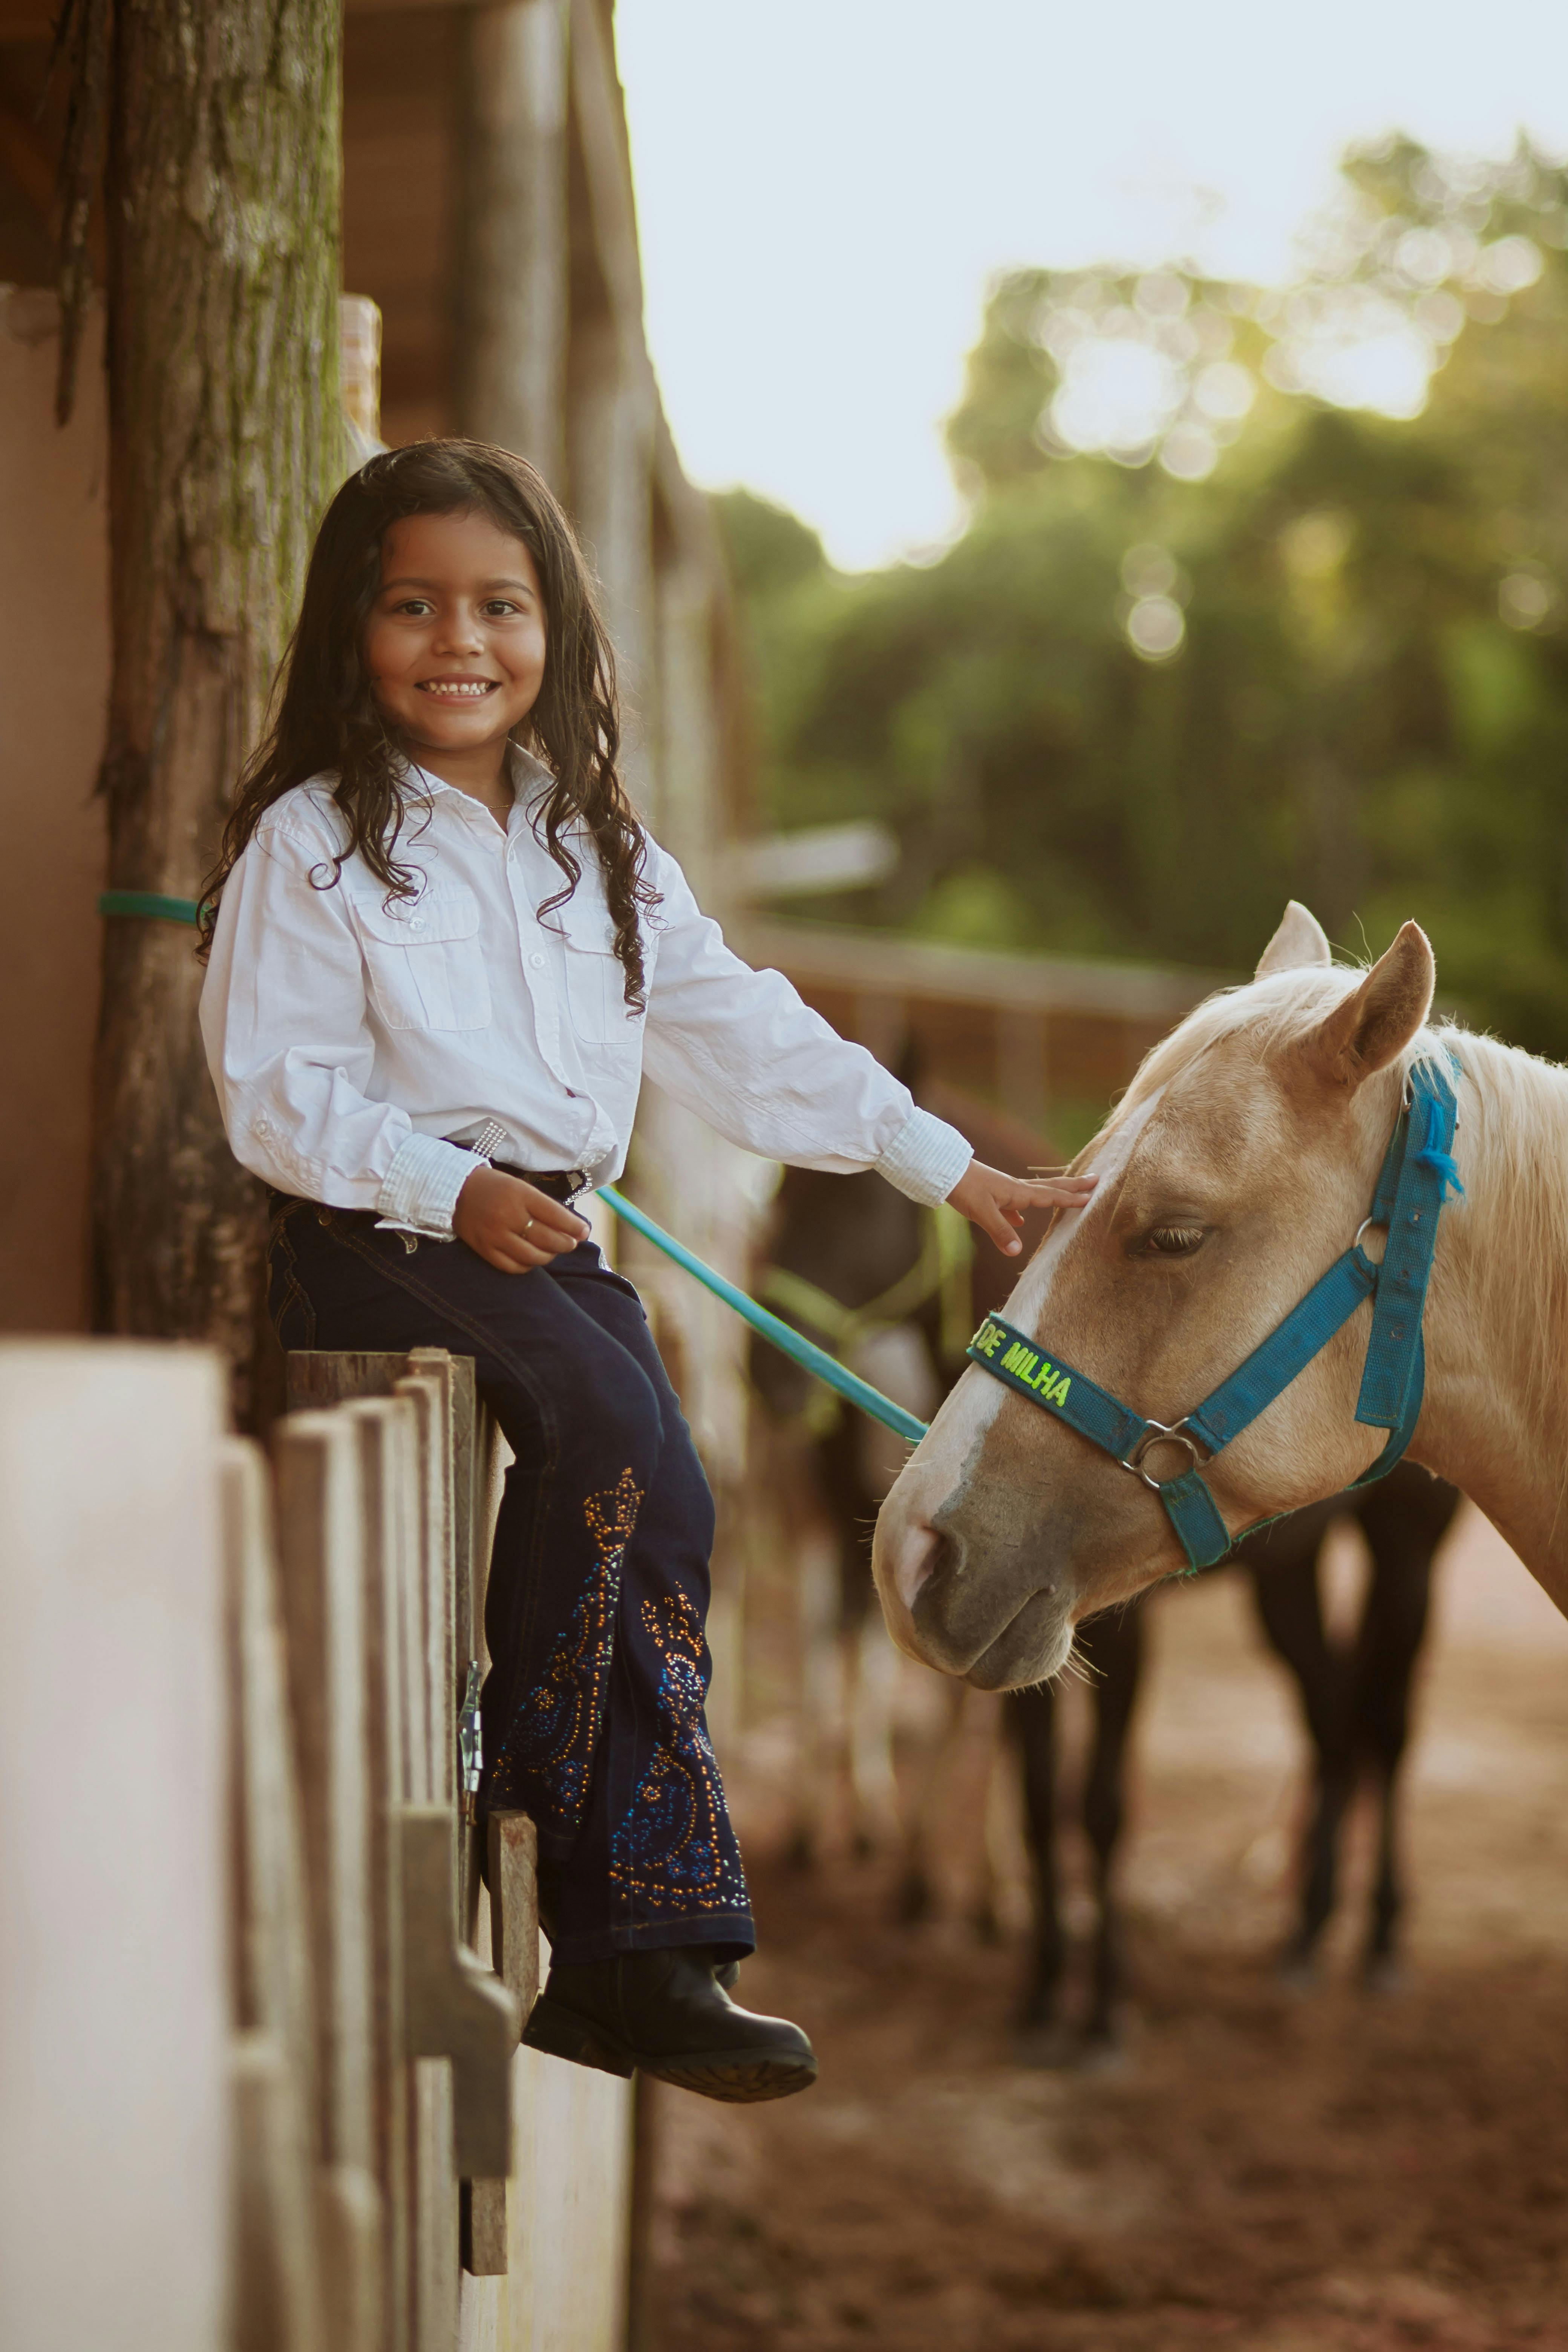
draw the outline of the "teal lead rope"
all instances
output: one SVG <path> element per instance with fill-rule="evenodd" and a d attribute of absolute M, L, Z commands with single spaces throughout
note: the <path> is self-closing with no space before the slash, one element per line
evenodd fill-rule
<path fill-rule="evenodd" d="M 621 1219 L 729 1307 L 751 1327 L 813 1376 L 907 1441 L 916 1444 L 926 1433 L 926 1424 L 887 1397 L 701 1261 L 621 1195 L 614 1186 L 600 1185 L 596 1192 Z"/>
<path fill-rule="evenodd" d="M 199 919 L 199 902 L 168 895 L 151 892 L 111 890 L 100 894 L 98 902 L 98 912 L 108 917 L 126 917 L 164 920 L 194 926 Z"/>

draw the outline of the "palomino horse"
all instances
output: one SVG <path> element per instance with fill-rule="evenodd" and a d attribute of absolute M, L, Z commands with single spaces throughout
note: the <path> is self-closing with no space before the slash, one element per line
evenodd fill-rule
<path fill-rule="evenodd" d="M 1369 1976 L 1391 1974 L 1399 1894 L 1395 1865 L 1396 1778 L 1405 1741 L 1411 1675 L 1425 1628 L 1431 1559 L 1458 1498 L 1420 1472 L 1405 1472 L 1366 1496 L 1325 1507 L 1253 1538 L 1237 1556 L 1252 1570 L 1264 1631 L 1296 1678 L 1315 1761 L 1314 1801 L 1302 1840 L 1300 1913 L 1287 1957 L 1294 1973 L 1305 1969 L 1334 1905 L 1339 1833 L 1346 1805 L 1363 1771 L 1373 1780 L 1380 1806 L 1379 1858 L 1365 1956 Z M 903 1860 L 900 1908 L 910 1918 L 926 1909 L 935 1815 L 961 1733 L 955 1708 L 900 1805 L 891 1768 L 889 1692 L 865 1621 L 871 1589 L 866 1533 L 904 1456 L 858 1414 L 831 1411 L 810 1448 L 816 1488 L 836 1543 L 829 1594 L 803 1569 L 803 1752 L 796 1787 L 795 1856 L 810 1855 L 824 1803 L 848 1820 L 856 1843 L 869 1846 L 895 1811 Z M 1012 1277 L 1006 1260 L 986 1248 L 969 1267 L 937 1246 L 930 1218 L 873 1174 L 847 1181 L 791 1170 L 783 1180 L 763 1291 L 775 1307 L 890 1387 L 910 1409 L 927 1414 L 963 1368 L 962 1345 L 981 1316 L 1001 1307 Z M 1122 1822 L 1125 1755 L 1142 1660 L 1142 1622 L 1137 1610 L 1103 1614 L 1079 1634 L 1094 1723 L 1078 1802 L 1093 1867 L 1096 1920 L 1089 1953 L 1085 2039 L 1090 2047 L 1112 2041 L 1124 1979 L 1113 1873 Z M 1006 1727 L 1019 1761 L 1037 1928 L 1021 2013 L 1027 2043 L 1053 2053 L 1066 1951 L 1058 1883 L 1055 1695 L 1049 1685 L 1009 1697 Z M 1317 1558 L 1332 1516 L 1354 1509 L 1373 1556 L 1362 1622 L 1348 1654 L 1328 1639 L 1320 1605 Z M 1020 1171 L 1047 1156 L 1046 1145 L 975 1104 L 942 1102 L 985 1160 Z M 805 1375 L 760 1341 L 752 1349 L 752 1380 L 774 1414 L 803 1415 L 813 1394 Z M 979 1924 L 994 1917 L 989 1856 L 984 1852 Z M 911 1374 L 906 1360 L 912 1341 L 922 1359 Z"/>
<path fill-rule="evenodd" d="M 1402 1312 L 1397 1288 L 1419 1241 L 1434 1255 L 1425 1302 L 1425 1391 L 1416 1361 L 1397 1384 L 1400 1420 L 1418 1408 L 1410 1455 L 1472 1496 L 1560 1607 L 1568 1611 L 1568 1404 L 1561 1372 L 1568 1337 L 1568 1073 L 1479 1036 L 1428 1025 L 1436 974 L 1431 945 L 1413 922 L 1368 973 L 1334 968 L 1321 927 L 1293 904 L 1248 985 L 1208 1000 L 1149 1055 L 1123 1102 L 1079 1162 L 1101 1179 L 1085 1209 L 1058 1217 L 1011 1297 L 1006 1321 L 1028 1338 L 1025 1360 L 1054 1368 L 1051 1411 L 972 1362 L 890 1491 L 876 1530 L 874 1569 L 889 1630 L 907 1654 L 986 1689 L 1028 1687 L 1061 1671 L 1079 1623 L 1184 1566 L 1175 1504 L 1205 1511 L 1219 1539 L 1332 1496 L 1372 1469 L 1393 1422 L 1357 1419 L 1371 1330 L 1409 1354 L 1422 1337 L 1419 1313 Z M 1323 1315 L 1321 1343 L 1301 1347 L 1295 1376 L 1279 1381 L 1281 1331 L 1303 1332 L 1298 1306 L 1340 1270 L 1360 1288 L 1355 1311 Z M 1421 1213 L 1388 1224 L 1383 1197 L 1393 1154 L 1436 1171 Z M 1216 1400 L 1267 1358 L 1262 1405 L 1215 1436 Z M 1377 1208 L 1396 1282 L 1384 1284 L 1357 1244 Z M 1107 1429 L 1134 1428 L 1124 1462 L 1081 1422 L 1098 1398 Z M 1437 1214 L 1450 1169 L 1464 1194 Z"/>

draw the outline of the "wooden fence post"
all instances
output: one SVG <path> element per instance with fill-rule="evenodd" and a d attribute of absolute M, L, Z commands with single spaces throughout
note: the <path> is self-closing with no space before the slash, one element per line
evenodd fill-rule
<path fill-rule="evenodd" d="M 454 1700 L 482 1618 L 483 1550 L 476 1542 L 475 1466 L 479 1444 L 472 1361 L 424 1349 L 407 1355 L 300 1351 L 288 1359 L 289 1401 L 319 1408 L 287 1421 L 341 1420 L 354 1430 L 360 1462 L 367 1682 L 366 1771 L 373 1794 L 370 1875 L 376 1893 L 374 1942 L 377 2101 L 382 2120 L 381 2182 L 387 2220 L 388 2342 L 414 2352 L 442 2344 L 458 2304 L 458 2175 L 504 2176 L 510 2162 L 510 2060 L 521 2029 L 516 2002 L 493 1975 L 460 1949 L 458 1931 L 471 1905 L 467 1858 L 470 1839 L 458 1820 Z"/>
<path fill-rule="evenodd" d="M 497 1974 L 518 2004 L 520 2017 L 526 2021 L 537 1995 L 540 1971 L 536 1831 L 531 1817 L 520 1811 L 492 1811 L 487 1819 L 489 1889 L 493 1964 Z M 493 2178 L 478 2173 L 468 2183 L 464 2235 L 464 2266 L 476 2277 L 505 2274 L 509 2268 L 508 2179 L 514 2167 L 510 2147 L 507 2163 Z"/>
<path fill-rule="evenodd" d="M 483 1586 L 502 1449 L 475 1412 L 472 1365 L 434 1349 L 408 1355 L 296 1353 L 287 1362 L 291 1414 L 280 1426 L 317 1443 L 322 1423 L 348 1434 L 357 1469 L 364 1702 L 361 1724 L 374 2021 L 370 2030 L 387 2352 L 531 2352 L 558 2344 L 573 2352 L 619 2352 L 625 2330 L 633 2121 L 630 2085 L 519 2048 L 521 2022 L 538 1989 L 539 1941 L 533 1824 L 520 1813 L 493 1817 L 489 1899 L 473 1890 L 475 1910 L 488 1927 L 496 1976 L 481 1969 L 458 1935 L 469 1913 L 458 1885 L 454 1703 L 469 1656 L 482 1657 Z M 468 2181 L 459 2208 L 452 2151 Z"/>
<path fill-rule="evenodd" d="M 231 2151 L 224 1624 L 216 1459 L 221 1426 L 221 1367 L 205 1350 L 54 1340 L 0 1343 L 0 2338 L 6 2347 L 119 2347 L 119 2352 L 209 2352 L 225 2340 Z"/>
<path fill-rule="evenodd" d="M 234 2352 L 331 2352 L 325 2340 L 315 2143 L 317 2061 L 310 1935 L 268 1485 L 264 1457 L 254 1443 L 230 1438 L 221 1451 L 229 1717 L 230 1877 L 237 2161 L 232 2287 Z"/>
<path fill-rule="evenodd" d="M 384 2208 L 374 2188 L 380 2135 L 374 2065 L 370 1827 L 374 1809 L 370 1782 L 362 1490 L 354 1430 L 347 1416 L 319 1412 L 289 1415 L 275 1434 L 280 1557 L 290 1699 L 300 1793 L 318 2021 L 316 2149 L 323 2172 L 330 2343 L 377 2352 L 382 2325 Z"/>

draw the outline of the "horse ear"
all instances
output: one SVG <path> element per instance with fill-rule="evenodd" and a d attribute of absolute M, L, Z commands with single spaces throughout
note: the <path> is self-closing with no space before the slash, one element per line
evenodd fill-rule
<path fill-rule="evenodd" d="M 1300 903 L 1291 899 L 1277 930 L 1258 961 L 1255 976 L 1259 979 L 1276 973 L 1300 969 L 1329 966 L 1331 962 L 1331 949 L 1325 932 L 1310 911 Z"/>
<path fill-rule="evenodd" d="M 1394 1060 L 1410 1044 L 1428 1018 L 1436 977 L 1432 946 L 1417 924 L 1406 921 L 1390 949 L 1367 973 L 1361 985 L 1310 1033 L 1305 1044 L 1306 1056 L 1322 1077 L 1338 1086 L 1353 1087 Z"/>

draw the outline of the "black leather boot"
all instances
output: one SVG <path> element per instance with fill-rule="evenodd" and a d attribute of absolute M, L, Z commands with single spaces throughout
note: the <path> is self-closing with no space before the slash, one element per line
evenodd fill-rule
<path fill-rule="evenodd" d="M 531 2048 L 625 2077 L 636 2070 L 704 2095 L 731 2103 L 751 2103 L 784 2096 L 809 2087 L 818 2073 L 816 2056 L 804 2032 L 786 2021 L 752 2014 L 737 2007 L 717 1979 L 712 1951 L 694 1947 L 636 1953 L 584 1964 L 554 1964 L 524 2028 L 523 2042 Z"/>

